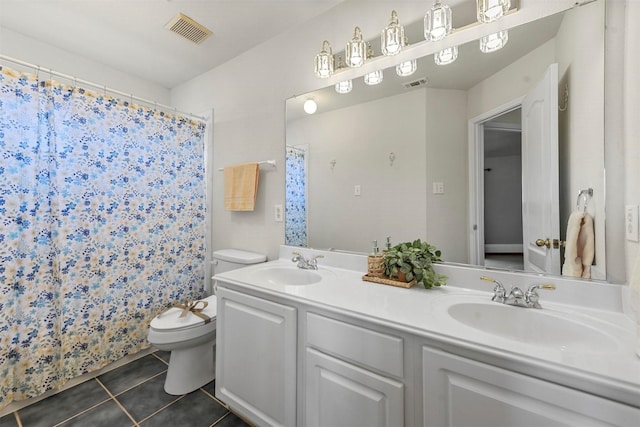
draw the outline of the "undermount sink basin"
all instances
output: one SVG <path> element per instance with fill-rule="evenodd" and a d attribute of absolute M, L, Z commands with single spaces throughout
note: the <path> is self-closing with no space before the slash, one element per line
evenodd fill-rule
<path fill-rule="evenodd" d="M 496 303 L 472 302 L 453 303 L 448 309 L 448 314 L 457 321 L 469 327 L 504 338 L 541 346 L 567 351 L 607 352 L 614 351 L 618 348 L 617 342 L 613 337 L 580 319 L 574 320 L 554 314 L 545 310 L 522 308 Z"/>
<path fill-rule="evenodd" d="M 254 274 L 256 280 L 266 284 L 293 286 L 301 286 L 314 284 L 320 282 L 323 277 L 319 271 L 320 270 L 307 270 L 294 267 L 270 267 L 256 270 Z"/>

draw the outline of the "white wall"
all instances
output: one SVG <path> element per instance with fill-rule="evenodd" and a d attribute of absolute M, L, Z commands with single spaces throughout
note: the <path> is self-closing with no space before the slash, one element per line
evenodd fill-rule
<path fill-rule="evenodd" d="M 605 210 L 604 151 L 602 143 L 604 139 L 604 75 L 604 31 L 602 19 L 604 15 L 604 2 L 595 2 L 572 10 L 566 13 L 559 31 L 555 39 L 556 59 L 559 65 L 559 104 L 565 106 L 564 89 L 567 84 L 570 91 L 567 110 L 559 112 L 560 182 L 560 212 L 561 236 L 566 236 L 566 226 L 570 213 L 576 209 L 577 196 L 580 190 L 593 188 L 593 197 L 587 201 L 587 211 L 594 217 L 595 237 L 595 256 L 592 277 L 605 280 Z"/>
<path fill-rule="evenodd" d="M 521 156 L 500 156 L 498 157 L 486 157 L 484 166 L 491 171 L 485 171 L 484 176 L 485 192 L 484 196 L 485 208 L 485 228 L 484 232 L 485 240 L 485 245 L 504 245 L 511 248 L 518 244 L 522 249 L 522 210 L 521 206 L 522 192 L 521 184 L 522 178 Z"/>
<path fill-rule="evenodd" d="M 110 88 L 161 104 L 170 105 L 170 90 L 137 77 L 112 68 L 107 64 L 103 64 L 88 60 L 83 57 L 53 46 L 46 43 L 4 28 L 0 26 L 0 54 L 49 69 Z M 15 70 L 34 72 L 34 70 L 30 70 L 7 61 L 0 61 L 6 66 Z M 50 78 L 45 71 L 40 73 L 42 78 Z M 54 76 L 54 80 L 63 80 Z M 95 88 L 87 88 L 92 90 L 99 91 Z M 67 81 L 63 83 L 73 83 Z"/>
<path fill-rule="evenodd" d="M 640 204 L 640 82 L 638 78 L 640 74 L 640 1 L 632 0 L 627 2 L 626 15 L 626 35 L 624 54 L 625 61 L 624 74 L 624 92 L 623 99 L 625 104 L 624 115 L 624 146 L 625 158 L 624 165 L 626 186 L 625 197 L 625 204 L 634 205 Z M 627 278 L 631 277 L 634 266 L 640 256 L 639 243 L 626 241 L 626 256 Z M 620 188 L 619 193 L 624 191 Z"/>
<path fill-rule="evenodd" d="M 456 120 L 452 118 L 466 116 L 467 95 L 466 91 L 427 89 L 427 108 L 425 125 L 427 130 L 427 144 L 428 148 L 426 166 L 427 192 L 427 241 L 442 250 L 444 261 L 468 263 L 467 206 L 468 183 L 467 142 L 467 123 L 463 120 Z M 433 194 L 433 182 L 444 182 L 444 194 Z"/>

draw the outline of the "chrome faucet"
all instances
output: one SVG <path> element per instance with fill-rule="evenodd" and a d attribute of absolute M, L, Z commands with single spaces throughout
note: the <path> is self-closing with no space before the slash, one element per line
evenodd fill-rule
<path fill-rule="evenodd" d="M 316 270 L 318 269 L 317 260 L 324 257 L 323 255 L 318 255 L 314 257 L 309 259 L 305 259 L 303 255 L 298 252 L 293 252 L 293 257 L 291 261 L 297 263 L 297 267 L 303 269 L 311 269 Z"/>
<path fill-rule="evenodd" d="M 531 285 L 525 293 L 518 287 L 512 287 L 508 294 L 507 293 L 503 285 L 497 280 L 485 276 L 481 276 L 481 280 L 495 283 L 495 286 L 493 290 L 494 294 L 492 300 L 503 304 L 527 308 L 534 308 L 538 309 L 542 308 L 539 302 L 539 296 L 537 292 L 538 289 L 542 289 L 553 290 L 557 288 L 552 284 L 545 284 Z"/>

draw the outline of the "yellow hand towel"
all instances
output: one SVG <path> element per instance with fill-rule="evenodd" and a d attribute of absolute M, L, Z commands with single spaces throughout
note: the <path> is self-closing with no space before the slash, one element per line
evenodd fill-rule
<path fill-rule="evenodd" d="M 259 167 L 258 163 L 247 163 L 224 168 L 224 204 L 225 210 L 234 211 L 254 211 L 258 185 L 259 173 Z"/>

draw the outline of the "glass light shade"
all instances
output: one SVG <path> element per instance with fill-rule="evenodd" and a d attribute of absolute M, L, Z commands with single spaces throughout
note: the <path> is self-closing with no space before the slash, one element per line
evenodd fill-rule
<path fill-rule="evenodd" d="M 363 65 L 365 61 L 366 47 L 365 43 L 362 37 L 361 31 L 359 27 L 355 27 L 354 32 L 354 36 L 351 41 L 347 43 L 345 51 L 346 53 L 346 60 L 347 66 L 352 67 L 359 67 Z"/>
<path fill-rule="evenodd" d="M 414 74 L 417 69 L 417 61 L 414 59 L 415 60 L 405 61 L 401 63 L 396 66 L 396 72 L 398 76 L 403 77 L 409 76 L 413 74 Z"/>
<path fill-rule="evenodd" d="M 440 51 L 434 55 L 434 60 L 437 65 L 445 65 L 449 64 L 453 62 L 457 59 L 458 55 L 458 46 L 452 46 L 454 47 L 447 48 Z"/>
<path fill-rule="evenodd" d="M 344 94 L 349 93 L 352 89 L 352 80 L 346 80 L 341 82 L 340 82 L 335 85 L 335 91 L 340 94 Z"/>
<path fill-rule="evenodd" d="M 507 13 L 511 6 L 510 0 L 477 0 L 477 18 L 479 22 L 486 23 L 492 22 L 498 19 Z"/>
<path fill-rule="evenodd" d="M 304 102 L 303 107 L 304 111 L 308 114 L 314 114 L 317 110 L 317 106 L 316 102 L 312 99 L 308 99 Z"/>
<path fill-rule="evenodd" d="M 508 30 L 504 30 L 497 33 L 495 33 L 485 36 L 480 39 L 480 50 L 484 53 L 490 53 L 498 50 L 504 47 L 508 40 Z"/>
<path fill-rule="evenodd" d="M 397 12 L 393 9 L 389 23 L 381 32 L 381 50 L 384 56 L 389 56 L 395 55 L 401 51 L 404 43 L 404 27 L 398 24 Z"/>
<path fill-rule="evenodd" d="M 322 51 L 316 55 L 314 63 L 314 67 L 315 75 L 320 78 L 325 78 L 329 77 L 333 74 L 334 70 L 334 59 L 331 48 L 329 42 L 325 40 L 323 43 Z"/>
<path fill-rule="evenodd" d="M 452 12 L 448 5 L 441 5 L 441 0 L 436 0 L 433 6 L 426 14 L 424 18 L 424 35 L 426 40 L 433 41 L 443 40 L 451 31 L 452 27 Z"/>
<path fill-rule="evenodd" d="M 378 71 L 371 72 L 367 74 L 364 76 L 364 80 L 365 84 L 370 85 L 376 85 L 382 82 L 383 80 L 383 71 L 381 70 L 376 70 Z"/>

